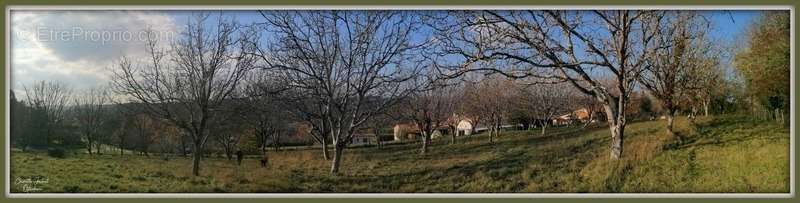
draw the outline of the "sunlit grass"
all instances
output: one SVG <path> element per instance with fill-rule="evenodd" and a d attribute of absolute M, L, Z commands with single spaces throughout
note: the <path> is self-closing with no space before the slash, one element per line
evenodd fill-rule
<path fill-rule="evenodd" d="M 240 168 L 225 158 L 205 158 L 200 177 L 191 176 L 191 159 L 173 156 L 168 162 L 157 156 L 146 157 L 135 155 L 108 154 L 91 157 L 81 153 L 71 154 L 65 159 L 51 158 L 42 153 L 24 153 L 16 151 L 11 154 L 11 192 L 26 192 L 22 184 L 15 184 L 13 180 L 34 177 L 45 177 L 48 183 L 35 186 L 41 190 L 27 192 L 789 192 L 789 131 L 777 124 L 751 121 L 743 116 L 721 116 L 713 118 L 699 118 L 694 126 L 685 119 L 679 119 L 676 124 L 681 141 L 664 136 L 664 121 L 634 122 L 627 127 L 623 159 L 616 161 L 608 160 L 609 134 L 607 128 L 554 128 L 542 137 L 539 131 L 506 131 L 491 144 L 485 134 L 461 138 L 454 144 L 447 138 L 436 140 L 428 153 L 420 156 L 418 143 L 385 146 L 384 148 L 355 148 L 346 150 L 340 176 L 328 176 L 329 162 L 322 159 L 320 150 L 306 150 L 269 152 L 270 166 L 262 169 L 256 157 L 246 159 Z"/>

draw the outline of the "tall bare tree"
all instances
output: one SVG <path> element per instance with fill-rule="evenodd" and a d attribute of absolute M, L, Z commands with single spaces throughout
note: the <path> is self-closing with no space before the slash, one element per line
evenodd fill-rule
<path fill-rule="evenodd" d="M 156 132 L 156 128 L 155 126 L 157 121 L 154 121 L 149 115 L 143 114 L 136 114 L 131 117 L 129 121 L 129 125 L 131 132 L 134 143 L 133 149 L 138 150 L 140 155 L 149 156 L 150 146 L 154 141 Z"/>
<path fill-rule="evenodd" d="M 239 26 L 231 20 L 225 20 L 223 16 L 216 17 L 216 22 L 209 22 L 210 14 L 198 14 L 188 23 L 178 39 L 168 48 L 162 48 L 155 37 L 151 36 L 147 42 L 147 53 L 149 58 L 139 64 L 127 58 L 120 60 L 113 72 L 113 86 L 115 91 L 129 97 L 132 102 L 141 103 L 144 111 L 152 117 L 165 120 L 185 131 L 191 137 L 193 158 L 192 174 L 200 175 L 200 163 L 205 145 L 209 137 L 209 126 L 223 119 L 219 116 L 221 107 L 231 96 L 248 70 L 253 66 L 256 58 L 247 53 L 253 52 L 251 44 L 246 42 L 252 34 L 238 32 Z"/>
<path fill-rule="evenodd" d="M 547 84 L 525 85 L 518 85 L 517 92 L 514 96 L 516 97 L 511 101 L 515 101 L 514 108 L 521 108 L 523 112 L 526 112 L 534 117 L 541 129 L 541 135 L 545 135 L 548 126 L 556 116 L 571 113 L 577 105 L 574 101 L 577 97 L 572 86 L 563 84 Z"/>
<path fill-rule="evenodd" d="M 338 174 L 343 151 L 353 137 L 355 131 L 369 119 L 393 105 L 401 98 L 413 91 L 414 87 L 404 84 L 419 73 L 419 66 L 409 59 L 415 56 L 410 52 L 419 46 L 411 37 L 417 26 L 416 16 L 409 12 L 387 11 L 265 11 L 261 13 L 265 20 L 264 32 L 275 38 L 255 54 L 262 58 L 266 68 L 274 70 L 296 94 L 294 109 L 302 119 L 311 125 L 316 139 L 321 142 L 325 155 L 328 138 L 332 141 L 334 151 L 330 174 Z"/>
<path fill-rule="evenodd" d="M 710 57 L 700 62 L 700 66 L 693 71 L 697 81 L 694 93 L 695 97 L 694 96 L 695 103 L 701 105 L 705 116 L 710 116 L 710 108 L 715 99 L 720 99 L 725 92 L 724 90 L 725 86 L 725 78 L 724 71 L 718 61 L 720 54 L 718 51 L 716 54 L 711 54 Z"/>
<path fill-rule="evenodd" d="M 675 113 L 679 109 L 679 101 L 685 101 L 684 97 L 690 96 L 693 90 L 699 88 L 698 83 L 703 76 L 697 74 L 698 69 L 708 64 L 711 60 L 706 60 L 705 56 L 709 50 L 705 31 L 709 29 L 709 23 L 698 13 L 694 11 L 667 11 L 659 24 L 654 40 L 657 45 L 655 51 L 651 52 L 640 80 L 642 85 L 655 97 L 659 100 L 667 118 L 666 133 L 670 136 L 674 136 L 673 127 Z"/>
<path fill-rule="evenodd" d="M 162 159 L 168 160 L 172 154 L 176 152 L 175 150 L 182 146 L 178 146 L 181 138 L 182 134 L 181 130 L 173 126 L 168 123 L 161 121 L 157 121 L 153 123 L 154 125 L 154 132 L 152 140 L 158 149 Z"/>
<path fill-rule="evenodd" d="M 503 121 L 508 115 L 512 92 L 508 91 L 513 87 L 513 81 L 506 78 L 489 75 L 472 84 L 465 87 L 460 112 L 470 119 L 474 119 L 473 128 L 476 128 L 480 122 L 484 122 L 488 128 L 490 136 L 490 142 L 493 142 L 495 137 L 499 136 L 499 132 Z"/>
<path fill-rule="evenodd" d="M 65 84 L 57 82 L 40 81 L 33 84 L 31 87 L 23 86 L 26 100 L 24 101 L 30 109 L 33 126 L 29 126 L 34 128 L 33 133 L 29 135 L 29 139 L 25 139 L 26 146 L 31 145 L 39 147 L 49 147 L 53 142 L 56 134 L 61 133 L 59 131 L 63 123 L 67 117 L 67 108 L 72 96 L 72 89 Z"/>
<path fill-rule="evenodd" d="M 108 108 L 106 106 L 110 101 L 106 89 L 102 88 L 94 88 L 86 90 L 85 92 L 74 99 L 75 109 L 75 117 L 79 125 L 79 128 L 87 147 L 87 151 L 91 156 L 93 153 L 93 149 L 96 149 L 96 153 L 100 154 L 100 143 L 97 141 L 104 139 L 100 136 L 105 136 L 101 129 L 107 120 L 107 112 Z"/>
<path fill-rule="evenodd" d="M 247 83 L 244 87 L 244 96 L 241 98 L 246 111 L 241 114 L 244 118 L 244 122 L 253 129 L 257 144 L 262 153 L 262 156 L 267 157 L 267 148 L 271 140 L 277 151 L 280 143 L 281 133 L 288 130 L 290 122 L 288 112 L 283 108 L 287 104 L 282 104 L 282 91 L 286 91 L 282 84 L 282 82 L 273 77 L 267 72 L 259 70 L 254 70 L 251 75 L 247 77 Z"/>
<path fill-rule="evenodd" d="M 233 119 L 235 120 L 228 120 L 228 121 L 212 127 L 210 132 L 213 133 L 212 138 L 218 145 L 222 148 L 225 155 L 228 160 L 232 160 L 238 147 L 242 137 L 244 133 L 244 126 L 241 120 Z"/>
<path fill-rule="evenodd" d="M 548 10 L 540 11 L 525 10 L 527 11 L 455 11 L 442 15 L 432 14 L 428 16 L 432 26 L 436 30 L 439 47 L 436 53 L 428 54 L 437 62 L 459 61 L 456 63 L 438 63 L 445 74 L 455 77 L 467 72 L 478 71 L 487 71 L 496 72 L 512 78 L 536 78 L 546 82 L 568 82 L 584 93 L 592 96 L 604 106 L 612 138 L 610 154 L 611 159 L 617 159 L 622 155 L 624 131 L 627 120 L 625 116 L 625 107 L 629 101 L 629 97 L 639 76 L 644 68 L 646 56 L 655 48 L 653 37 L 657 31 L 657 26 L 662 13 L 653 11 L 619 10 L 585 11 Z M 604 78 L 613 78 L 614 84 L 610 90 L 599 82 Z M 497 63 L 502 62 L 510 64 L 505 66 L 486 66 L 485 63 Z"/>
<path fill-rule="evenodd" d="M 471 82 L 465 82 L 461 90 L 461 94 L 459 95 L 460 101 L 456 109 L 456 113 L 460 120 L 466 121 L 470 124 L 472 129 L 469 129 L 470 133 L 476 133 L 478 125 L 482 124 L 484 120 L 482 110 L 480 105 L 479 107 L 480 96 L 476 91 L 478 87 L 477 83 Z"/>
<path fill-rule="evenodd" d="M 451 122 L 455 112 L 456 105 L 457 94 L 455 86 L 444 84 L 433 79 L 427 80 L 423 83 L 431 83 L 423 86 L 429 86 L 423 90 L 413 93 L 398 106 L 398 112 L 404 120 L 412 120 L 422 135 L 423 140 L 420 153 L 425 154 L 428 150 L 434 132 L 443 127 L 448 126 L 447 122 Z"/>
<path fill-rule="evenodd" d="M 383 144 L 382 140 L 383 136 L 381 134 L 382 129 L 386 128 L 392 124 L 394 116 L 390 115 L 392 112 L 385 112 L 376 115 L 367 121 L 365 127 L 372 131 L 375 137 L 376 141 L 376 145 L 378 148 L 382 148 Z"/>

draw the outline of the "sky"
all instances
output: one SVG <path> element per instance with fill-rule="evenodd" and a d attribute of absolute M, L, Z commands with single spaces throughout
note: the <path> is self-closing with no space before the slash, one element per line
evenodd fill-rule
<path fill-rule="evenodd" d="M 151 30 L 161 38 L 168 40 L 177 37 L 193 11 L 56 11 L 12 10 L 11 15 L 11 81 L 11 87 L 13 91 L 21 93 L 23 85 L 29 86 L 38 81 L 57 81 L 67 84 L 73 88 L 79 90 L 107 84 L 114 62 L 125 56 L 133 58 L 143 56 L 146 30 Z M 708 16 L 713 26 L 710 31 L 712 37 L 724 43 L 741 41 L 750 22 L 759 15 L 759 11 L 736 10 L 738 11 L 708 11 Z M 239 23 L 246 24 L 259 21 L 261 17 L 256 11 L 224 11 L 223 15 L 235 18 Z"/>

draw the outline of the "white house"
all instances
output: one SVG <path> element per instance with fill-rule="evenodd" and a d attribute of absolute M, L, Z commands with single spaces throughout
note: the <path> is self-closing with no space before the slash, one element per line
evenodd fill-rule
<path fill-rule="evenodd" d="M 472 133 L 473 125 L 470 119 L 462 119 L 457 123 L 456 130 L 456 136 L 466 135 L 470 135 Z"/>
<path fill-rule="evenodd" d="M 559 125 L 567 125 L 571 123 L 572 121 L 572 114 L 567 114 L 559 116 L 558 116 L 552 119 L 552 125 L 558 126 Z"/>
<path fill-rule="evenodd" d="M 394 135 L 394 140 L 397 141 L 413 140 L 417 138 L 417 137 L 420 133 L 418 128 L 413 124 L 397 124 L 393 127 Z"/>

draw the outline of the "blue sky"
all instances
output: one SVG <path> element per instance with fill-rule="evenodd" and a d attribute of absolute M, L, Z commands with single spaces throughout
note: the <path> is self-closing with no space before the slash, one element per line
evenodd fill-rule
<path fill-rule="evenodd" d="M 12 90 L 21 91 L 21 85 L 29 85 L 38 80 L 50 80 L 64 82 L 77 89 L 84 89 L 108 83 L 110 69 L 114 61 L 123 56 L 137 57 L 143 55 L 143 41 L 124 39 L 121 34 L 116 38 L 107 40 L 103 39 L 103 34 L 113 35 L 115 33 L 139 33 L 148 28 L 165 33 L 164 38 L 171 38 L 177 35 L 193 12 L 189 11 L 30 11 L 14 10 L 11 14 L 11 74 Z M 759 11 L 736 10 L 738 11 L 708 11 L 707 15 L 713 24 L 711 35 L 722 42 L 727 43 L 743 40 L 747 26 L 759 15 Z M 232 17 L 243 24 L 261 21 L 261 16 L 255 11 L 224 11 L 224 15 Z M 58 33 L 67 33 L 72 37 L 65 41 Z M 72 36 L 78 31 L 82 33 L 78 38 Z"/>
<path fill-rule="evenodd" d="M 728 42 L 736 40 L 739 37 L 743 37 L 749 24 L 759 15 L 760 11 L 751 11 L 745 10 L 743 11 L 717 11 L 709 12 L 710 19 L 712 22 L 712 28 L 711 33 L 713 38 L 717 38 Z"/>

